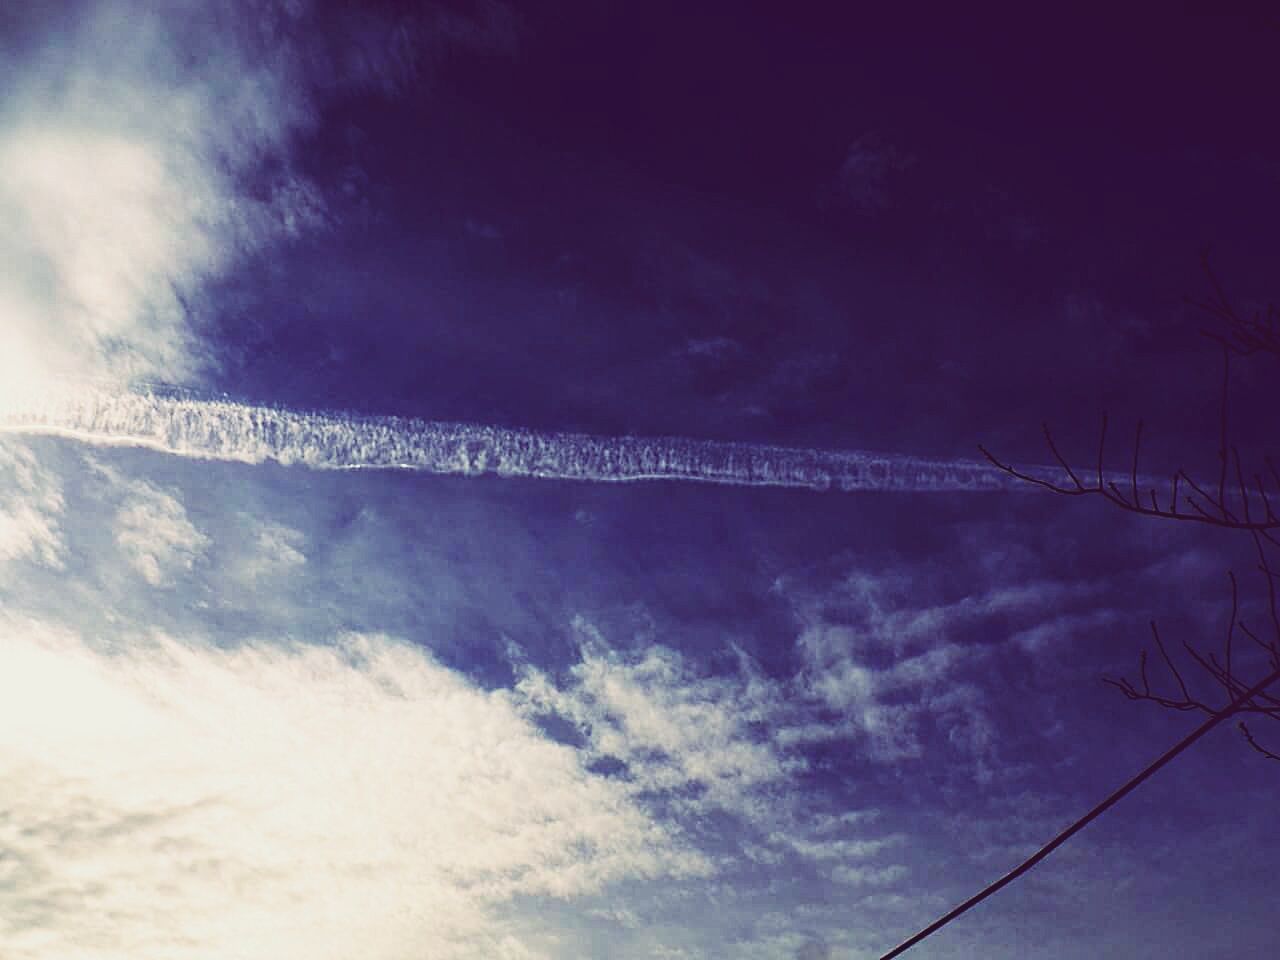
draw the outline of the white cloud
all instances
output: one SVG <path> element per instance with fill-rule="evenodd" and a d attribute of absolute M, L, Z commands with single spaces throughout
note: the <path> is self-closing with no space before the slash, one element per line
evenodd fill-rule
<path fill-rule="evenodd" d="M 909 869 L 900 863 L 881 867 L 853 866 L 840 865 L 832 870 L 832 879 L 843 884 L 855 886 L 888 886 L 905 879 Z"/>
<path fill-rule="evenodd" d="M 962 631 L 993 625 L 1007 639 L 1010 621 L 1029 623 L 1019 635 L 1028 637 L 1056 622 L 1053 609 L 1093 591 L 1089 585 L 1036 580 L 1015 586 L 999 585 L 946 602 L 934 602 L 926 573 L 891 570 L 876 574 L 854 570 L 828 592 L 815 594 L 782 578 L 775 585 L 776 592 L 789 594 L 803 628 L 796 644 L 804 662 L 799 681 L 807 695 L 842 716 L 842 724 L 799 723 L 780 730 L 781 741 L 795 743 L 843 737 L 861 737 L 873 759 L 885 763 L 924 756 L 926 726 L 942 732 L 958 756 L 972 760 L 974 775 L 983 780 L 992 776 L 991 760 L 997 748 L 997 728 L 988 711 L 987 692 L 972 674 L 975 667 L 1003 646 L 961 642 Z M 1037 626 L 1037 620 L 1048 615 L 1051 620 Z"/>
<path fill-rule="evenodd" d="M 239 572 L 242 577 L 249 580 L 268 575 L 285 575 L 295 572 L 306 564 L 306 538 L 303 533 L 286 525 L 270 521 L 258 521 L 246 516 L 243 520 L 253 525 L 252 551 L 240 565 Z"/>
<path fill-rule="evenodd" d="M 27 447 L 20 443 L 0 437 L 0 488 L 6 492 L 0 500 L 0 565 L 27 558 L 49 567 L 61 568 L 64 549 L 59 521 L 64 506 L 60 483 L 57 477 L 42 467 Z"/>
<path fill-rule="evenodd" d="M 851 860 L 863 860 L 876 855 L 886 848 L 902 843 L 906 839 L 905 835 L 896 834 L 870 839 L 813 839 L 776 832 L 770 836 L 771 842 L 781 846 L 786 846 L 808 859 L 825 861 L 834 860 L 846 861 Z"/>
<path fill-rule="evenodd" d="M 590 915 L 611 924 L 630 930 L 640 929 L 642 925 L 640 917 L 632 910 L 626 907 L 599 908 L 589 911 Z"/>
<path fill-rule="evenodd" d="M 862 825 L 873 822 L 880 818 L 882 814 L 880 810 L 876 808 L 846 811 L 838 815 L 830 814 L 825 814 L 815 817 L 812 822 L 812 828 L 814 833 L 819 835 L 832 833 L 847 826 Z"/>
<path fill-rule="evenodd" d="M 10 50 L 5 102 L 0 112 L 0 202 L 9 228 L 0 244 L 0 305 L 6 317 L 6 349 L 0 356 L 0 383 L 18 396 L 55 375 L 74 378 L 187 380 L 202 363 L 188 329 L 187 302 L 204 280 L 270 237 L 304 228 L 315 221 L 322 207 L 312 187 L 291 172 L 286 159 L 291 139 L 312 121 L 311 105 L 288 38 L 292 5 L 247 1 L 215 6 L 188 0 L 157 5 L 102 0 L 49 18 L 47 34 L 25 49 Z M 278 173 L 262 176 L 267 161 Z"/>
<path fill-rule="evenodd" d="M 201 346 L 190 314 L 206 281 L 273 240 L 301 234 L 331 221 L 319 186 L 301 174 L 291 155 L 300 138 L 317 125 L 323 95 L 356 89 L 396 93 L 445 44 L 480 53 L 510 53 L 516 42 L 517 22 L 505 3 L 481 3 L 473 15 L 426 10 L 398 16 L 357 7 L 334 11 L 310 0 L 166 0 L 162 3 L 90 0 L 83 3 L 33 5 L 17 18 L 22 27 L 0 37 L 0 72 L 6 93 L 0 106 L 0 209 L 7 227 L 0 241 L 0 312 L 5 322 L 5 349 L 0 352 L 0 403 L 20 399 L 55 377 L 67 382 L 191 382 L 216 361 Z"/>
<path fill-rule="evenodd" d="M 1074 639 L 1116 623 L 1120 616 L 1112 609 L 1100 609 L 1077 614 L 1066 614 L 1050 619 L 1014 634 L 1009 638 L 1009 642 L 1022 648 L 1027 654 L 1040 655 L 1048 653 L 1060 653 L 1067 650 Z"/>
<path fill-rule="evenodd" d="M 114 539 L 129 565 L 152 587 L 170 584 L 175 574 L 190 571 L 209 545 L 209 539 L 192 524 L 182 503 L 172 494 L 142 480 L 124 478 L 108 467 L 95 465 L 95 472 L 124 494 L 112 520 Z"/>
<path fill-rule="evenodd" d="M 810 695 L 847 718 L 866 740 L 873 757 L 882 762 L 922 756 L 923 748 L 918 731 L 921 715 L 929 710 L 941 685 L 953 682 L 951 675 L 958 665 L 980 654 L 946 642 L 929 650 L 881 665 L 885 648 L 878 638 L 848 627 L 819 624 L 806 628 L 797 641 L 805 666 L 802 683 Z M 977 690 L 967 705 L 980 714 L 982 706 Z M 829 727 L 817 731 L 831 737 L 840 733 L 840 727 Z"/>
<path fill-rule="evenodd" d="M 699 677 L 676 651 L 656 644 L 630 657 L 612 648 L 591 625 L 580 619 L 575 623 L 581 643 L 581 660 L 571 668 L 568 681 L 559 687 L 541 671 L 527 669 L 517 688 L 530 714 L 553 713 L 573 722 L 587 740 L 586 752 L 594 759 L 612 758 L 625 764 L 629 784 L 637 793 L 669 795 L 680 808 L 698 810 L 716 808 L 748 816 L 764 815 L 768 807 L 758 791 L 786 780 L 803 762 L 784 754 L 761 729 L 774 719 L 777 691 L 746 676 Z"/>
<path fill-rule="evenodd" d="M 512 897 L 589 895 L 618 880 L 704 875 L 711 866 L 638 809 L 620 783 L 585 772 L 575 751 L 544 739 L 505 692 L 484 693 L 416 648 L 378 636 L 349 636 L 330 646 L 259 644 L 228 649 L 159 636 L 107 649 L 43 623 L 0 619 L 0 829 L 0 939 L 12 960 L 131 960 L 199 958 L 368 958 L 536 956 L 536 945 L 502 917 Z"/>
<path fill-rule="evenodd" d="M 606 436 L 412 419 L 393 416 L 370 417 L 338 412 L 317 413 L 182 396 L 166 390 L 126 391 L 64 388 L 46 391 L 33 389 L 6 409 L 0 406 L 0 431 L 53 434 L 102 445 L 133 445 L 191 458 L 259 463 L 269 460 L 327 470 L 371 469 L 571 479 L 610 483 L 662 479 L 747 486 L 778 486 L 819 490 L 974 491 L 995 489 L 1004 483 L 995 469 L 969 460 L 932 460 L 863 451 L 841 451 L 667 437 Z"/>
<path fill-rule="evenodd" d="M 851 816 L 829 816 L 818 818 L 805 818 L 787 829 L 775 830 L 768 835 L 768 850 L 756 850 L 752 858 L 759 862 L 778 864 L 784 862 L 787 856 L 796 857 L 810 865 L 822 875 L 842 884 L 857 885 L 889 886 L 906 877 L 906 867 L 884 859 L 909 841 L 906 833 L 890 833 L 877 836 L 867 835 L 866 826 L 875 817 L 855 814 Z"/>

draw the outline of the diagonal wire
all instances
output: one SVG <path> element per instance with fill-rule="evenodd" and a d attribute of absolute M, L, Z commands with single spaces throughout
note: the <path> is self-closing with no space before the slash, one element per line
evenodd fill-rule
<path fill-rule="evenodd" d="M 1059 846 L 1137 787 L 1223 720 L 1235 713 L 1272 683 L 1280 679 L 1280 669 L 1277 669 L 1243 693 L 1222 710 L 1212 715 L 1198 727 L 1079 819 L 1055 837 L 1022 863 L 988 886 L 878 959 L 892 960 L 906 951 L 1031 869 Z"/>

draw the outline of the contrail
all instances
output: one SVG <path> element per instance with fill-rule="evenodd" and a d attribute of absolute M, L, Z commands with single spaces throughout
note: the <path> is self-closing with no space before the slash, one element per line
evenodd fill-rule
<path fill-rule="evenodd" d="M 838 451 L 664 437 L 611 437 L 432 421 L 399 417 L 306 412 L 197 397 L 178 390 L 159 388 L 143 391 L 76 390 L 57 393 L 0 409 L 0 432 L 62 436 L 93 444 L 139 446 L 183 457 L 251 463 L 271 461 L 327 470 L 403 470 L 472 476 L 485 474 L 601 482 L 672 480 L 756 487 L 804 488 L 813 490 L 922 492 L 987 491 L 1028 487 L 978 460 L 939 460 L 856 451 Z"/>

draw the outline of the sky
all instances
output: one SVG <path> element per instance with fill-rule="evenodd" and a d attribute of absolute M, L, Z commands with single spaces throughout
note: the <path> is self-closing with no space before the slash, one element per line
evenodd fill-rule
<path fill-rule="evenodd" d="M 1128 478 L 1134 424 L 1144 421 L 1142 477 L 1215 476 L 1222 367 L 1197 301 L 1213 294 L 1202 257 L 1246 312 L 1273 298 L 1280 194 L 1273 72 L 1280 22 L 1263 16 L 834 4 L 389 2 L 88 0 L 0 10 L 0 564 L 0 953 L 13 960 L 572 959 L 873 960 L 1030 854 L 1197 724 L 1198 716 L 1128 701 L 1102 679 L 1136 675 L 1155 618 L 1172 648 L 1216 649 L 1231 619 L 1230 571 L 1236 571 L 1243 619 L 1265 617 L 1265 590 L 1249 540 L 1226 530 L 1127 515 L 1093 497 L 1059 498 L 986 467 L 978 444 L 1031 470 L 1050 463 L 1042 422 L 1071 462 L 1092 468 L 1103 412 L 1111 425 L 1106 469 Z M 1036 869 L 907 954 L 923 958 L 1263 957 L 1273 954 L 1277 768 L 1225 724 Z M 1274 357 L 1235 361 L 1227 409 L 1246 462 L 1261 470 Z M 1235 661 L 1242 675 L 1261 676 L 1266 661 L 1246 645 Z"/>

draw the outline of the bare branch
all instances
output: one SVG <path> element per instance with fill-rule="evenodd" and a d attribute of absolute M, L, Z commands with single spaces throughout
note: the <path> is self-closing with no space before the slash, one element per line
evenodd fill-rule
<path fill-rule="evenodd" d="M 1249 730 L 1247 725 L 1244 721 L 1240 721 L 1237 725 L 1239 729 L 1250 746 L 1264 756 L 1269 759 L 1280 761 L 1280 755 L 1277 754 L 1259 744 Z"/>
<path fill-rule="evenodd" d="M 1048 424 L 1044 423 L 1042 426 L 1046 442 L 1054 457 L 1069 476 L 1077 490 L 1084 490 L 1083 486 L 1071 467 L 1059 451 L 1054 441 Z"/>

